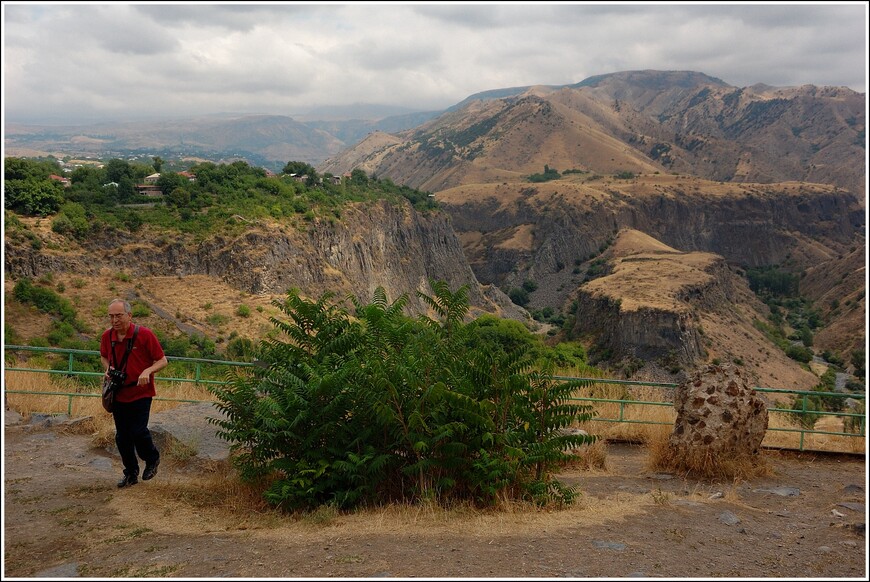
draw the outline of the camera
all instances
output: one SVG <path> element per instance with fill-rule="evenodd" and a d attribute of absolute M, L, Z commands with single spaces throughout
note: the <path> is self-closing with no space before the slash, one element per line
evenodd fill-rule
<path fill-rule="evenodd" d="M 117 390 L 123 387 L 125 381 L 128 375 L 122 370 L 112 368 L 108 370 L 108 375 L 111 381 L 113 389 Z"/>

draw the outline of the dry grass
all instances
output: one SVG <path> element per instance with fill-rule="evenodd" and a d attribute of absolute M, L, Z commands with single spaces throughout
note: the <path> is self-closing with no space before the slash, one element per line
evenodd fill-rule
<path fill-rule="evenodd" d="M 601 399 L 605 402 L 590 402 L 597 413 L 594 420 L 580 424 L 580 428 L 607 440 L 622 440 L 645 443 L 654 438 L 664 431 L 669 433 L 675 419 L 675 414 L 672 406 L 666 405 L 670 403 L 670 393 L 667 389 L 643 386 L 628 386 L 616 384 L 598 384 L 590 389 L 584 389 L 577 397 Z M 609 402 L 606 400 L 625 400 L 630 397 L 633 402 Z M 662 403 L 662 404 L 642 404 L 643 402 Z"/>
<path fill-rule="evenodd" d="M 325 532 L 340 526 L 342 531 L 364 534 L 394 533 L 425 525 L 425 531 L 434 534 L 456 532 L 494 538 L 542 527 L 568 526 L 578 520 L 591 525 L 625 519 L 651 505 L 667 503 L 666 495 L 641 495 L 621 492 L 608 499 L 586 504 L 581 491 L 580 501 L 574 506 L 556 511 L 522 503 L 504 501 L 495 509 L 481 509 L 466 505 L 443 507 L 433 503 L 401 504 L 342 512 L 328 506 L 309 513 L 289 515 L 267 505 L 262 496 L 263 484 L 243 484 L 229 462 L 215 463 L 195 475 L 171 471 L 172 467 L 187 464 L 191 451 L 166 449 L 164 459 L 167 476 L 150 489 L 162 499 L 160 521 L 171 531 L 202 531 L 204 522 L 211 531 L 246 530 L 271 530 L 290 527 L 290 531 Z M 769 468 L 763 455 L 760 459 L 718 462 L 704 456 L 694 459 L 674 459 L 666 445 L 675 414 L 671 407 L 644 405 L 637 402 L 668 402 L 669 391 L 652 387 L 630 387 L 610 384 L 586 389 L 583 396 L 604 399 L 625 399 L 631 393 L 634 403 L 599 402 L 594 404 L 600 418 L 620 419 L 632 422 L 589 422 L 579 428 L 600 437 L 598 441 L 581 449 L 573 462 L 564 469 L 569 472 L 609 472 L 607 457 L 607 439 L 640 441 L 649 448 L 649 470 L 667 470 L 716 480 L 735 481 L 766 474 Z M 111 415 L 104 413 L 97 397 L 42 396 L 38 394 L 7 394 L 7 405 L 26 416 L 35 412 L 66 414 L 71 401 L 72 417 L 91 417 L 67 430 L 92 436 L 92 445 L 99 447 L 109 447 L 115 438 Z M 13 371 L 6 374 L 6 385 L 8 389 L 82 394 L 82 383 L 61 375 Z M 213 399 L 204 387 L 180 382 L 160 382 L 157 387 L 161 397 L 202 400 Z M 768 439 L 798 447 L 798 433 L 768 432 Z M 863 448 L 864 439 L 820 435 L 830 447 L 837 441 L 842 447 L 854 447 L 857 440 Z M 771 425 L 794 428 L 793 419 L 783 414 L 772 414 Z M 173 402 L 155 401 L 153 411 L 164 410 L 179 405 Z M 725 496 L 737 497 L 736 489 L 732 488 Z"/>
<path fill-rule="evenodd" d="M 504 501 L 492 508 L 478 508 L 464 502 L 445 507 L 436 502 L 400 503 L 342 511 L 328 505 L 308 512 L 288 513 L 270 506 L 263 499 L 264 484 L 243 484 L 229 462 L 216 463 L 207 474 L 194 476 L 167 471 L 164 478 L 145 488 L 131 490 L 130 494 L 112 502 L 122 504 L 117 509 L 153 524 L 152 529 L 176 533 L 195 533 L 240 530 L 261 531 L 263 535 L 290 538 L 297 536 L 329 536 L 340 530 L 342 536 L 405 535 L 409 530 L 425 535 L 457 534 L 492 539 L 582 523 L 592 525 L 622 521 L 642 512 L 656 501 L 651 496 L 621 492 L 612 498 L 587 503 L 581 492 L 579 502 L 567 508 L 553 509 L 516 501 Z M 152 519 L 142 511 L 160 512 L 159 519 Z M 160 504 L 146 503 L 146 497 L 160 498 Z"/>
<path fill-rule="evenodd" d="M 228 461 L 213 462 L 205 471 L 198 474 L 195 480 L 174 480 L 155 483 L 162 498 L 174 500 L 196 510 L 216 510 L 228 517 L 234 517 L 247 520 L 255 516 L 268 516 L 276 511 L 267 504 L 263 497 L 265 487 L 261 484 L 249 484 L 242 482 Z M 168 465 L 172 466 L 172 460 Z"/>
<path fill-rule="evenodd" d="M 607 441 L 600 439 L 593 443 L 582 447 L 575 453 L 574 458 L 569 465 L 570 468 L 585 471 L 597 470 L 600 471 L 608 471 L 609 467 L 607 461 Z"/>
<path fill-rule="evenodd" d="M 638 442 L 646 444 L 654 443 L 672 430 L 675 417 L 670 389 L 645 386 L 631 386 L 603 383 L 578 391 L 577 398 L 595 398 L 605 401 L 581 403 L 591 404 L 596 411 L 595 419 L 577 426 L 604 441 L 609 440 Z M 111 416 L 104 411 L 97 397 L 98 386 L 88 386 L 74 379 L 58 374 L 16 371 L 8 371 L 5 375 L 6 390 L 27 391 L 33 394 L 6 394 L 7 405 L 26 417 L 36 413 L 47 414 L 69 414 L 74 418 L 92 417 L 74 430 L 98 433 L 98 441 L 109 439 L 114 429 Z M 798 421 L 791 415 L 775 412 L 770 414 L 768 431 L 763 442 L 764 447 L 856 453 L 863 454 L 866 450 L 866 437 L 823 434 L 801 433 Z M 183 404 L 172 400 L 192 400 L 211 401 L 215 399 L 204 385 L 187 382 L 157 381 L 158 398 L 153 402 L 152 413 L 171 409 Z M 825 416 L 816 423 L 815 430 L 830 432 L 843 432 L 842 417 Z M 600 453 L 594 448 L 584 449 L 590 468 L 604 462 L 594 458 Z M 32 357 L 30 365 L 37 367 L 48 367 L 45 360 Z M 47 392 L 57 392 L 72 395 L 40 395 Z M 630 402 L 610 402 L 607 400 L 630 400 Z"/>
<path fill-rule="evenodd" d="M 36 414 L 67 415 L 83 421 L 64 429 L 77 434 L 92 434 L 94 446 L 101 447 L 110 445 L 114 439 L 114 423 L 111 415 L 102 408 L 97 385 L 89 385 L 64 375 L 39 372 L 7 371 L 4 377 L 6 390 L 24 391 L 28 394 L 6 393 L 6 405 L 26 418 Z M 204 386 L 186 382 L 157 382 L 158 398 L 167 400 L 153 400 L 152 413 L 168 410 L 184 404 L 171 399 L 211 401 L 215 399 Z"/>
<path fill-rule="evenodd" d="M 716 455 L 707 449 L 683 449 L 679 450 L 669 445 L 667 438 L 658 438 L 647 443 L 649 454 L 648 463 L 653 470 L 662 470 L 708 480 L 746 480 L 771 474 L 771 467 L 764 454 L 726 457 Z"/>
<path fill-rule="evenodd" d="M 774 448 L 798 449 L 865 454 L 866 450 L 866 437 L 860 436 L 846 436 L 830 434 L 803 433 L 799 432 L 802 428 L 796 418 L 785 413 L 776 412 L 770 414 L 767 433 L 763 442 L 763 446 Z M 812 430 L 826 432 L 843 432 L 843 417 L 833 416 L 824 416 L 816 422 Z M 787 429 L 785 430 L 770 430 L 772 429 Z"/>

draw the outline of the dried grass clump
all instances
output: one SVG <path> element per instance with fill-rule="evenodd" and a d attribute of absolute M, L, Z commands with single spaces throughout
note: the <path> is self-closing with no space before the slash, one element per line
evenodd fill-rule
<path fill-rule="evenodd" d="M 743 480 L 770 475 L 772 470 L 768 461 L 763 454 L 726 456 L 718 454 L 707 448 L 683 449 L 672 446 L 666 438 L 660 438 L 648 443 L 649 451 L 648 465 L 654 470 L 670 472 L 703 479 L 720 480 Z"/>
<path fill-rule="evenodd" d="M 263 495 L 265 483 L 247 483 L 241 480 L 229 461 L 213 461 L 210 466 L 202 466 L 195 479 L 181 479 L 160 483 L 161 497 L 174 500 L 199 510 L 207 509 L 230 516 L 264 515 L 276 513 L 275 509 L 269 506 Z M 171 467 L 178 463 L 175 459 L 167 458 L 167 464 Z"/>
<path fill-rule="evenodd" d="M 569 464 L 569 468 L 580 470 L 598 470 L 605 471 L 609 470 L 607 462 L 607 442 L 603 439 L 598 439 L 594 443 L 581 447 L 573 454 L 573 458 Z"/>

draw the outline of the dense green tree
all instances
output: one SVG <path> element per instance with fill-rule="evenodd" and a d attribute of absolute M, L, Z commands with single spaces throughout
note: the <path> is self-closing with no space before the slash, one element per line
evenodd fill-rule
<path fill-rule="evenodd" d="M 530 301 L 529 292 L 524 288 L 520 287 L 511 288 L 508 292 L 508 295 L 512 302 L 519 306 L 523 307 L 527 305 Z"/>
<path fill-rule="evenodd" d="M 189 208 L 192 200 L 190 192 L 185 188 L 181 187 L 177 187 L 169 193 L 169 194 L 166 198 L 166 203 L 179 208 Z"/>
<path fill-rule="evenodd" d="M 772 295 L 782 297 L 796 297 L 798 292 L 799 279 L 798 275 L 781 270 L 773 265 L 767 267 L 753 268 L 747 269 L 746 274 L 752 291 L 763 297 L 767 297 Z"/>
<path fill-rule="evenodd" d="M 171 192 L 177 188 L 184 188 L 190 184 L 189 180 L 183 176 L 173 172 L 168 172 L 161 175 L 156 184 L 161 190 L 164 196 L 168 196 Z"/>
<path fill-rule="evenodd" d="M 851 353 L 850 360 L 855 370 L 855 375 L 858 377 L 864 377 L 866 368 L 866 353 L 864 349 L 858 349 L 860 350 L 855 350 Z"/>
<path fill-rule="evenodd" d="M 350 182 L 355 185 L 364 186 L 369 183 L 369 178 L 365 172 L 358 168 L 356 168 L 351 171 Z"/>
<path fill-rule="evenodd" d="M 29 216 L 47 216 L 54 213 L 58 210 L 65 199 L 63 189 L 59 182 L 48 179 L 30 178 L 4 181 L 4 208 Z"/>
<path fill-rule="evenodd" d="M 297 176 L 306 176 L 305 183 L 308 186 L 313 186 L 320 183 L 320 178 L 314 167 L 307 163 L 295 161 L 292 161 L 287 163 L 282 171 L 285 174 L 289 175 L 294 174 Z"/>
<path fill-rule="evenodd" d="M 126 175 L 122 175 L 118 180 L 117 195 L 117 200 L 120 202 L 126 202 L 133 198 L 136 195 L 135 184 L 132 178 Z"/>
<path fill-rule="evenodd" d="M 267 481 L 266 499 L 286 509 L 309 508 L 323 503 L 343 507 L 398 500 L 466 500 L 486 506 L 512 497 L 542 504 L 572 502 L 577 492 L 553 478 L 553 471 L 570 457 L 568 452 L 595 438 L 565 434 L 559 429 L 592 417 L 591 407 L 570 403 L 572 392 L 583 383 L 555 382 L 549 369 L 534 369 L 532 357 L 523 350 L 508 352 L 485 349 L 478 326 L 464 324 L 468 308 L 467 288 L 452 293 L 444 283 L 433 283 L 434 297 L 420 294 L 438 318 L 411 319 L 402 313 L 408 297 L 390 303 L 380 287 L 369 305 L 351 297 L 355 310 L 351 315 L 327 293 L 316 301 L 304 300 L 295 289 L 275 304 L 287 318 L 272 319 L 284 339 L 262 342 L 258 356 L 263 365 L 237 372 L 229 385 L 212 389 L 227 420 L 215 420 L 219 435 L 231 442 L 243 478 Z"/>
<path fill-rule="evenodd" d="M 75 169 L 70 175 L 71 183 L 75 186 L 83 186 L 92 189 L 100 189 L 106 182 L 105 178 L 106 174 L 103 169 L 87 166 L 83 166 Z"/>
<path fill-rule="evenodd" d="M 62 174 L 59 164 L 55 161 L 36 160 L 14 157 L 8 157 L 4 159 L 4 180 L 25 180 L 29 179 L 44 180 L 48 180 L 51 174 Z"/>
<path fill-rule="evenodd" d="M 316 171 L 314 167 L 308 163 L 297 161 L 288 161 L 281 172 L 288 175 L 295 174 L 301 176 L 301 175 L 316 176 Z"/>
<path fill-rule="evenodd" d="M 506 353 L 512 353 L 518 351 L 523 351 L 529 353 L 540 353 L 544 347 L 539 337 L 534 335 L 519 321 L 501 318 L 488 314 L 483 314 L 472 322 L 469 326 L 475 331 L 474 337 L 481 347 L 491 351 Z"/>
<path fill-rule="evenodd" d="M 132 183 L 134 176 L 134 171 L 130 163 L 124 160 L 115 158 L 110 160 L 105 167 L 105 174 L 107 182 L 114 182 L 120 184 L 125 177 Z"/>

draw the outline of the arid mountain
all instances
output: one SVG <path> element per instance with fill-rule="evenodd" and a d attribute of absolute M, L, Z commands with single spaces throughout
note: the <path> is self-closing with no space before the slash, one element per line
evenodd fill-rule
<path fill-rule="evenodd" d="M 823 304 L 826 325 L 816 338 L 817 350 L 831 349 L 847 355 L 865 344 L 863 262 L 865 239 L 865 96 L 845 88 L 815 87 L 777 88 L 761 85 L 741 89 L 695 72 L 631 71 L 589 78 L 573 86 L 512 88 L 474 95 L 421 127 L 391 136 L 374 135 L 320 165 L 318 169 L 338 174 L 356 168 L 436 193 L 437 200 L 449 211 L 478 280 L 509 290 L 531 280 L 530 309 L 550 308 L 570 312 L 572 302 L 591 287 L 587 279 L 607 264 L 603 253 L 624 228 L 640 231 L 680 253 L 704 252 L 718 255 L 734 268 L 775 267 L 803 275 L 801 287 L 808 296 Z M 528 177 L 549 169 L 561 172 L 558 180 L 532 184 Z M 623 352 L 644 351 L 644 345 L 625 346 Z M 663 280 L 676 275 L 665 268 L 657 274 Z M 830 272 L 843 275 L 832 282 Z"/>
<path fill-rule="evenodd" d="M 865 173 L 865 96 L 845 88 L 821 87 L 776 88 L 760 85 L 741 89 L 696 72 L 634 71 L 598 76 L 569 87 L 532 87 L 508 91 L 505 98 L 484 94 L 418 128 L 397 135 L 401 141 L 361 155 L 345 153 L 321 164 L 318 169 L 338 174 L 352 169 L 348 162 L 367 167 L 400 183 L 436 192 L 456 185 L 517 179 L 542 171 L 545 165 L 560 171 L 578 169 L 600 174 L 674 172 L 720 181 L 771 183 L 789 180 L 832 184 L 863 197 Z"/>

